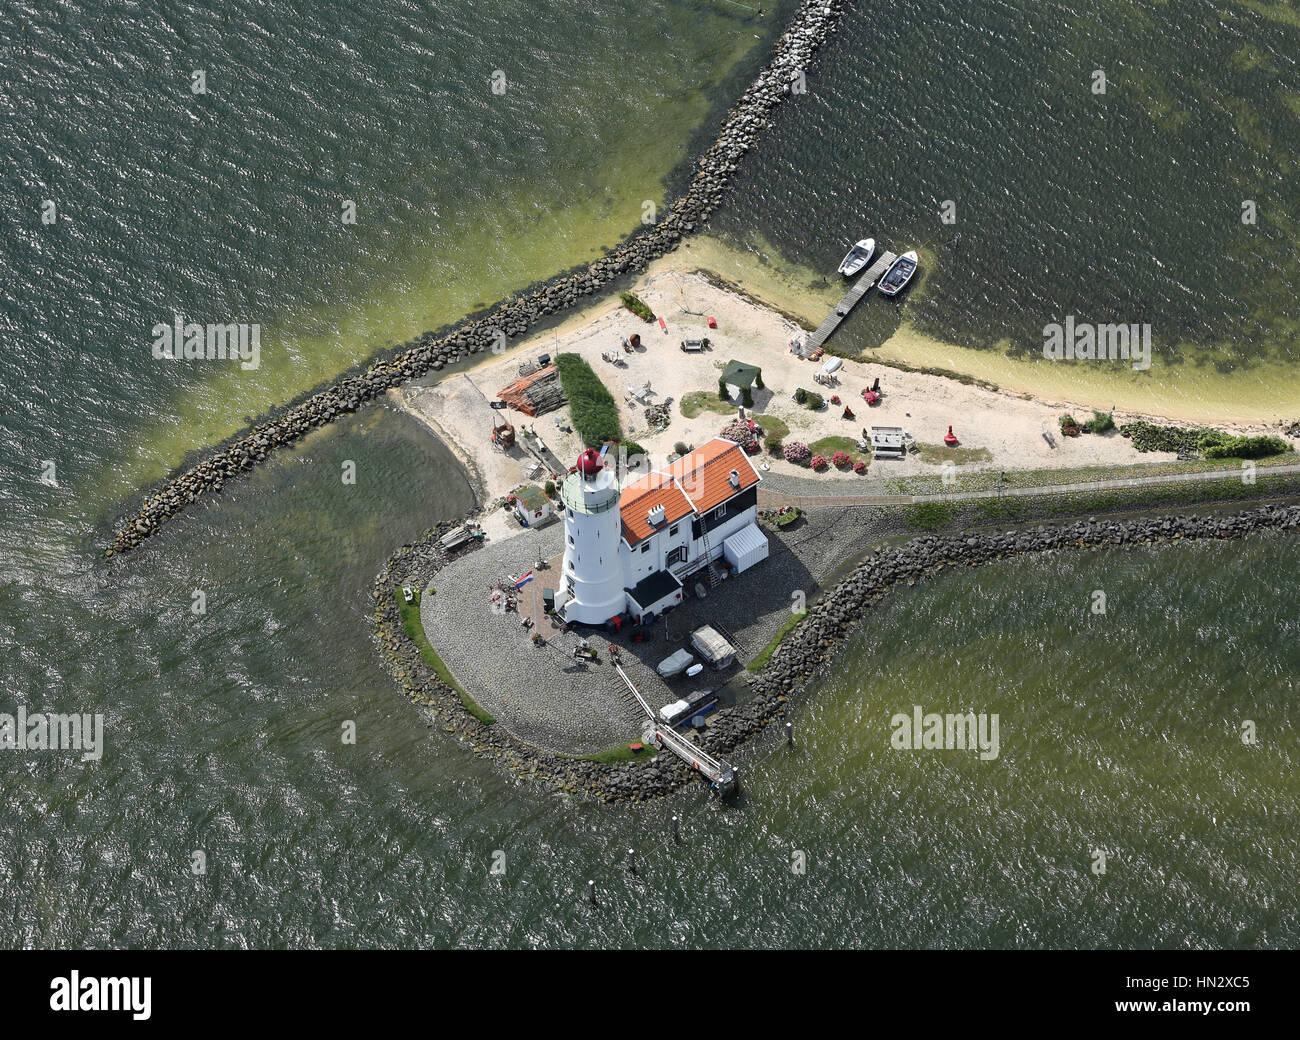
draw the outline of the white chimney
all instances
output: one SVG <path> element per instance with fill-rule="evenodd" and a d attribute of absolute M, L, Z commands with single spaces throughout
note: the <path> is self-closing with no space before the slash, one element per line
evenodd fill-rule
<path fill-rule="evenodd" d="M 656 527 L 665 522 L 666 516 L 666 510 L 664 505 L 660 504 L 651 509 L 647 515 L 647 521 L 651 527 Z"/>
<path fill-rule="evenodd" d="M 739 489 L 740 483 L 740 476 L 737 469 L 732 469 L 729 474 L 729 481 L 733 487 Z"/>

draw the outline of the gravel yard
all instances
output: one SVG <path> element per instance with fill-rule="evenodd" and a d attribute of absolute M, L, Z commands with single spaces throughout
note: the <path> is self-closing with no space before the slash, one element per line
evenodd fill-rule
<path fill-rule="evenodd" d="M 533 745 L 566 754 L 588 754 L 641 738 L 641 717 L 610 664 L 609 636 L 602 631 L 543 631 L 549 645 L 534 647 L 516 612 L 495 613 L 489 599 L 489 584 L 531 570 L 538 556 L 553 557 L 563 550 L 563 526 L 558 524 L 489 543 L 450 562 L 434 579 L 435 593 L 422 596 L 421 615 L 426 635 L 461 685 L 510 732 Z M 745 573 L 720 583 L 702 600 L 691 597 L 648 630 L 649 640 L 633 643 L 627 630 L 614 638 L 626 670 L 656 709 L 699 687 L 720 686 L 743 671 L 743 663 L 758 654 L 790 616 L 793 592 L 802 591 L 811 602 L 827 574 L 868 547 L 887 530 L 877 511 L 858 507 L 811 509 L 805 519 L 779 533 L 767 526 L 771 556 Z M 738 644 L 741 664 L 721 673 L 708 669 L 693 679 L 662 680 L 653 669 L 658 662 L 689 643 L 690 631 L 706 623 L 722 629 Z M 600 654 L 599 662 L 588 665 L 573 660 L 571 651 L 584 633 Z"/>

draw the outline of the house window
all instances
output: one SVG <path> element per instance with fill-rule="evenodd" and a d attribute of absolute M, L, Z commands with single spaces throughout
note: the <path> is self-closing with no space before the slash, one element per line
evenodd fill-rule
<path fill-rule="evenodd" d="M 570 535 L 568 538 L 568 544 L 573 547 L 575 544 L 574 538 Z"/>
<path fill-rule="evenodd" d="M 646 541 L 641 544 L 640 551 L 643 553 L 648 552 L 650 547 L 650 541 Z"/>
<path fill-rule="evenodd" d="M 568 513 L 568 517 L 571 521 L 575 518 L 575 514 L 573 510 L 569 508 Z"/>
<path fill-rule="evenodd" d="M 674 536 L 678 534 L 679 529 L 679 525 L 673 525 L 669 530 L 669 535 Z"/>
<path fill-rule="evenodd" d="M 712 519 L 719 520 L 723 519 L 726 514 L 726 507 L 725 504 L 712 510 L 710 515 Z"/>
<path fill-rule="evenodd" d="M 667 557 L 667 565 L 670 566 L 687 561 L 687 546 L 679 546 L 670 552 Z"/>

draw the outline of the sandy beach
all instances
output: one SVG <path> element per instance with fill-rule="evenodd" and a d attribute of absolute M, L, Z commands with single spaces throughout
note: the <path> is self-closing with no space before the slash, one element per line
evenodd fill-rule
<path fill-rule="evenodd" d="M 738 412 L 738 404 L 724 405 L 717 398 L 718 377 L 731 359 L 760 366 L 765 389 L 754 389 L 752 414 L 759 422 L 785 425 L 784 442 L 801 441 L 813 445 L 825 438 L 862 439 L 864 426 L 900 426 L 911 433 L 922 449 L 901 460 L 872 459 L 866 476 L 830 471 L 819 475 L 763 452 L 755 460 L 770 473 L 810 476 L 827 482 L 846 481 L 868 494 L 886 478 L 941 473 L 944 465 L 1003 471 L 1169 462 L 1172 453 L 1140 453 L 1116 433 L 1068 438 L 1059 433 L 1058 418 L 1068 410 L 1082 421 L 1092 414 L 1087 402 L 1042 400 L 1005 389 L 993 390 L 938 376 L 907 372 L 878 362 L 845 360 L 832 387 L 813 381 L 822 364 L 798 358 L 789 348 L 793 338 L 805 334 L 790 314 L 769 308 L 697 269 L 692 256 L 681 252 L 652 266 L 633 288 L 667 326 L 645 322 L 623 307 L 617 296 L 608 296 L 578 311 L 548 333 L 525 337 L 516 345 L 434 385 L 391 391 L 392 397 L 447 442 L 472 472 L 484 502 L 498 499 L 525 481 L 544 482 L 551 474 L 519 446 L 504 452 L 492 446 L 492 423 L 507 416 L 521 434 L 531 426 L 562 463 L 577 457 L 582 447 L 564 408 L 533 419 L 517 411 L 494 411 L 487 403 L 519 375 L 521 363 L 548 353 L 575 352 L 586 359 L 620 403 L 624 434 L 647 449 L 655 465 L 662 464 L 678 442 L 695 446 L 716 435 Z M 792 395 L 800 387 L 822 394 L 828 403 L 818 412 L 799 405 Z M 668 428 L 655 430 L 647 420 L 648 406 L 667 404 Z M 880 404 L 869 408 L 860 394 L 878 378 L 884 394 Z M 711 348 L 700 353 L 682 352 L 681 340 L 708 336 Z M 682 400 L 697 392 L 704 408 L 689 417 L 683 413 Z M 498 513 L 492 523 L 504 534 L 518 529 Z M 950 424 L 960 442 L 955 451 L 942 445 Z M 628 354 L 620 344 L 639 333 L 642 346 Z M 1117 423 L 1151 414 L 1115 411 Z M 1263 432 L 1263 425 L 1240 425 L 1241 432 Z M 631 395 L 647 387 L 643 403 Z"/>

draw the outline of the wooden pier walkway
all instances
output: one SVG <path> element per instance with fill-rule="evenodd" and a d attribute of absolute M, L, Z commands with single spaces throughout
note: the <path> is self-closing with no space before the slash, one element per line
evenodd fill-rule
<path fill-rule="evenodd" d="M 800 352 L 802 357 L 807 357 L 818 348 L 822 346 L 848 315 L 853 308 L 879 280 L 888 268 L 897 258 L 894 253 L 885 251 L 850 288 L 831 313 L 808 339 Z"/>

